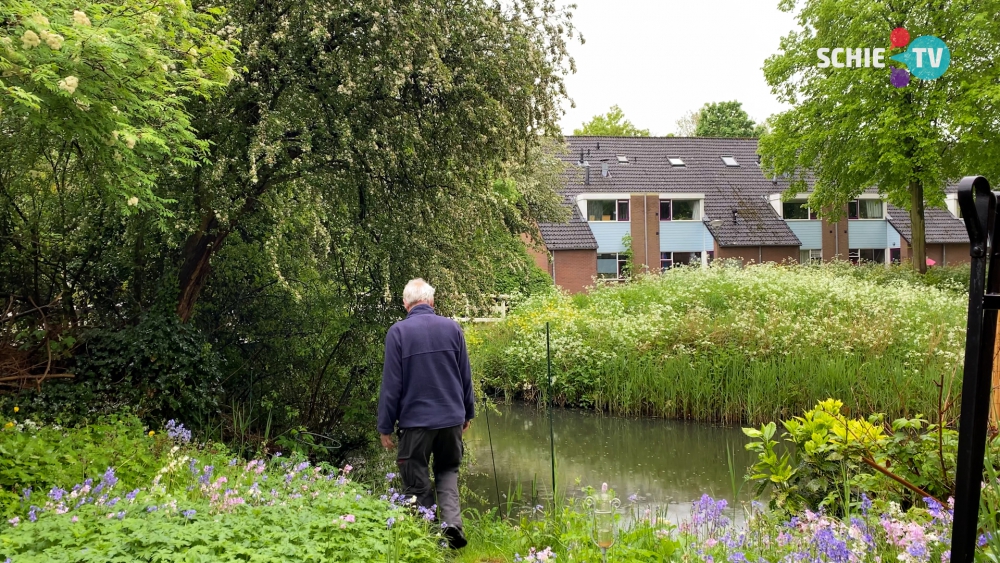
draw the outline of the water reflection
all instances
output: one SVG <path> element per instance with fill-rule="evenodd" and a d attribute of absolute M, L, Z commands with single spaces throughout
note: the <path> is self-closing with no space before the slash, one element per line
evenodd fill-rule
<path fill-rule="evenodd" d="M 742 446 L 748 441 L 739 428 L 715 426 L 707 424 L 642 418 L 634 419 L 611 417 L 578 410 L 555 409 L 553 413 L 557 484 L 567 495 L 581 497 L 580 486 L 598 486 L 607 481 L 626 505 L 630 495 L 636 494 L 643 505 L 666 506 L 672 519 L 689 513 L 690 503 L 704 493 L 733 502 L 726 450 L 728 444 L 734 449 L 737 475 L 740 481 L 755 457 Z M 489 421 L 501 498 L 520 483 L 527 495 L 534 480 L 542 498 L 551 497 L 551 475 L 548 414 L 528 404 L 501 406 L 501 416 L 491 415 Z M 480 414 L 466 436 L 466 447 L 474 458 L 468 480 L 469 487 L 495 507 L 497 502 L 485 417 Z M 745 487 L 741 500 L 747 498 Z"/>

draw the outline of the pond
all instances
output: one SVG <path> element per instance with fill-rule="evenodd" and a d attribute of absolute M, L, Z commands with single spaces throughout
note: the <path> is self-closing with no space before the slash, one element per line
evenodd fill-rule
<path fill-rule="evenodd" d="M 626 506 L 628 497 L 635 494 L 642 505 L 665 509 L 671 521 L 687 516 L 692 502 L 705 494 L 733 501 L 729 467 L 727 461 L 727 445 L 734 451 L 737 483 L 741 483 L 747 467 L 755 460 L 755 455 L 743 448 L 748 439 L 739 428 L 700 423 L 644 418 L 611 417 L 588 411 L 555 408 L 553 418 L 557 487 L 568 496 L 582 497 L 581 488 L 588 486 L 599 487 L 606 481 Z M 488 433 L 486 418 L 481 410 L 466 436 L 467 452 L 473 457 L 466 484 L 483 499 L 486 507 L 497 505 L 497 487 L 502 501 L 521 484 L 523 505 L 529 505 L 533 482 L 540 499 L 551 498 L 551 480 L 549 418 L 546 411 L 527 404 L 500 405 L 500 416 L 490 412 Z M 739 497 L 744 502 L 749 498 L 747 485 Z M 495 459 L 497 478 L 494 482 L 493 465 Z M 490 435 L 492 439 L 493 459 L 490 450 Z"/>

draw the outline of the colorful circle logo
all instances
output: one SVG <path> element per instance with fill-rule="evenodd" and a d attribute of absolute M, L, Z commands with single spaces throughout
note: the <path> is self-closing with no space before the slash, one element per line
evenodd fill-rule
<path fill-rule="evenodd" d="M 890 72 L 890 82 L 894 87 L 901 88 L 909 84 L 911 74 L 921 80 L 934 80 L 941 77 L 946 71 L 950 65 L 950 51 L 944 41 L 935 36 L 921 36 L 909 42 L 909 32 L 904 28 L 900 27 L 893 30 L 890 34 L 890 40 L 893 48 L 901 48 L 909 45 L 906 51 L 890 57 L 890 59 L 903 64 L 906 68 L 893 67 Z"/>

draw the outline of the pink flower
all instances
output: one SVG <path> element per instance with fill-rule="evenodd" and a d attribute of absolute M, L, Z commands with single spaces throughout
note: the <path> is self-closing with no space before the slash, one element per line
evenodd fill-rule
<path fill-rule="evenodd" d="M 78 517 L 76 516 L 74 516 L 71 518 L 71 522 L 75 523 L 78 522 Z"/>
<path fill-rule="evenodd" d="M 356 520 L 355 521 L 355 516 L 352 514 L 341 515 L 340 519 L 344 522 L 350 523 L 354 523 Z"/>
<path fill-rule="evenodd" d="M 605 483 L 602 483 L 601 491 L 602 493 L 606 493 L 608 490 L 608 485 L 605 481 Z"/>
<path fill-rule="evenodd" d="M 345 465 L 343 469 L 343 473 L 349 473 L 354 468 L 349 464 L 347 465 Z"/>

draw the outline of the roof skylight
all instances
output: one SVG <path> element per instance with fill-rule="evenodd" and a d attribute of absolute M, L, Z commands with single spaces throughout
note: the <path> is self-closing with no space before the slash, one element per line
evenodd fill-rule
<path fill-rule="evenodd" d="M 628 157 L 624 155 L 618 155 L 617 158 L 617 162 L 621 164 L 627 164 L 629 161 Z"/>
<path fill-rule="evenodd" d="M 721 158 L 724 163 L 727 167 L 736 167 L 740 166 L 734 157 L 730 156 L 722 156 Z"/>
<path fill-rule="evenodd" d="M 677 157 L 668 157 L 668 160 L 671 166 L 675 167 L 679 167 L 686 166 L 684 162 L 681 158 Z"/>

